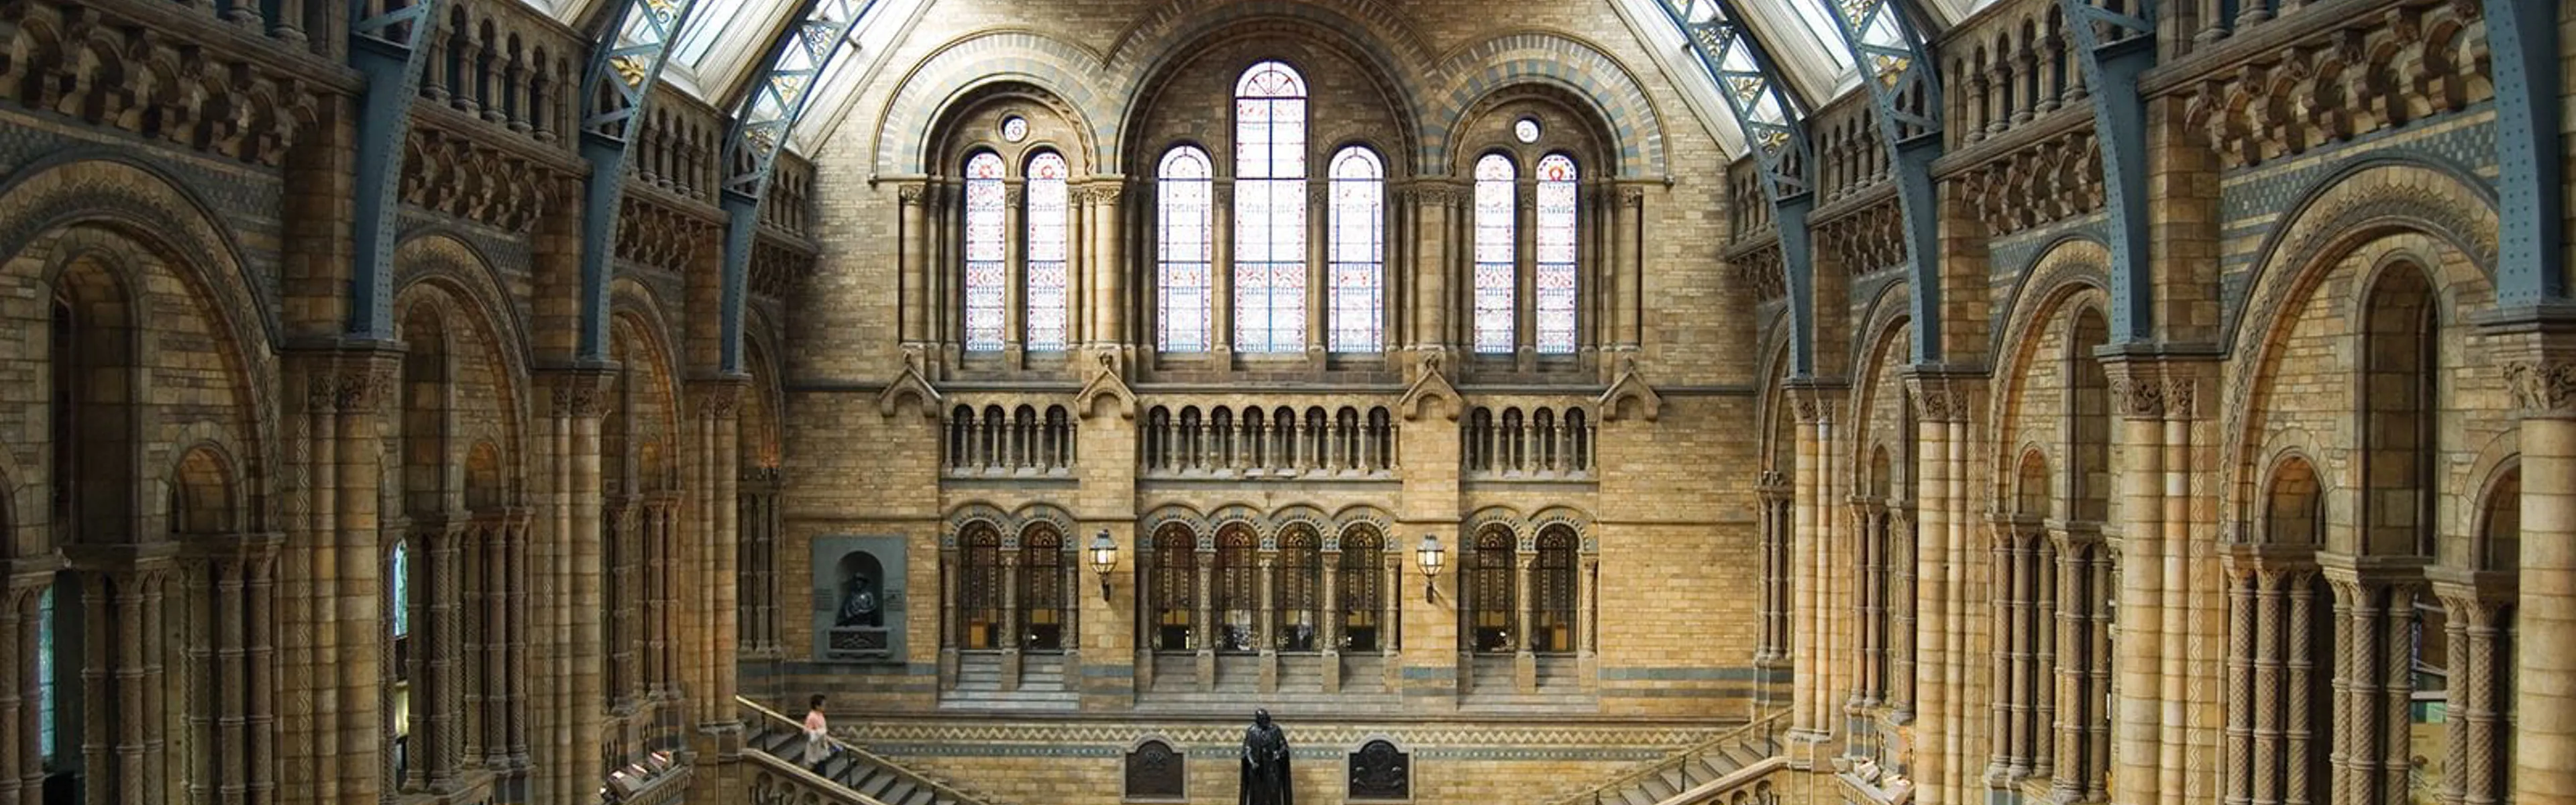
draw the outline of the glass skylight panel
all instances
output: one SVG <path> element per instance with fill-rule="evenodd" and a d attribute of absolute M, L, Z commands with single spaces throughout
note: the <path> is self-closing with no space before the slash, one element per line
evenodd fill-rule
<path fill-rule="evenodd" d="M 1839 72 L 1849 70 L 1852 66 L 1848 51 L 1843 46 L 1839 23 L 1835 19 L 1833 13 L 1822 6 L 1822 2 L 1840 2 L 1844 0 L 1778 0 L 1790 4 L 1808 35 L 1808 39 L 1794 45 L 1811 52 L 1820 53 L 1830 60 Z"/>

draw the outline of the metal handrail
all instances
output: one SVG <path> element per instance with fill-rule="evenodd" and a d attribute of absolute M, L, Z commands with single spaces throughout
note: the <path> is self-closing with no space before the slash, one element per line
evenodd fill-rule
<path fill-rule="evenodd" d="M 942 798 L 953 800 L 961 805 L 987 805 L 988 800 L 980 796 L 973 795 L 904 767 L 839 738 L 826 735 L 826 740 L 839 750 L 850 753 L 865 761 L 894 772 L 921 787 L 930 789 Z M 736 696 L 740 706 L 761 716 L 802 730 L 802 722 L 762 706 L 746 697 Z"/>
<path fill-rule="evenodd" d="M 1600 805 L 1625 802 L 1612 794 L 1675 769 L 1685 768 L 1688 763 L 1711 752 L 1720 751 L 1758 733 L 1768 743 L 1788 714 L 1785 709 L 1762 716 L 1710 739 L 1678 751 L 1650 766 L 1632 771 L 1578 794 L 1557 800 L 1550 805 Z"/>

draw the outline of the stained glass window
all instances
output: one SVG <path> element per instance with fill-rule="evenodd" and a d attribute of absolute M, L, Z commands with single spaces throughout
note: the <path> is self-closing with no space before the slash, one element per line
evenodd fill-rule
<path fill-rule="evenodd" d="M 1000 351 L 1003 345 L 1005 325 L 1004 298 L 1006 278 L 1005 208 L 1004 167 L 1000 156 L 985 151 L 970 158 L 966 165 L 965 202 L 965 258 L 964 273 L 965 349 L 971 352 Z"/>
<path fill-rule="evenodd" d="M 1295 70 L 1280 62 L 1265 62 L 1252 66 L 1239 80 L 1236 93 L 1235 240 L 1235 349 L 1245 352 L 1294 352 L 1304 349 L 1306 272 L 1305 86 Z"/>
<path fill-rule="evenodd" d="M 1523 118 L 1515 122 L 1514 132 L 1517 139 L 1524 144 L 1535 143 L 1539 138 L 1541 131 L 1539 122 L 1534 118 Z"/>
<path fill-rule="evenodd" d="M 1207 155 L 1196 147 L 1180 146 L 1169 150 L 1161 160 L 1157 174 L 1158 282 L 1157 346 L 1162 352 L 1203 352 L 1209 348 L 1211 276 L 1210 234 L 1211 168 Z"/>
<path fill-rule="evenodd" d="M 1376 352 L 1383 349 L 1382 322 L 1384 227 L 1383 202 L 1383 167 L 1380 158 L 1367 148 L 1355 146 L 1342 149 L 1330 163 L 1330 349 L 1335 352 Z"/>
<path fill-rule="evenodd" d="M 1577 168 L 1571 158 L 1561 154 L 1551 154 L 1539 160 L 1535 199 L 1536 210 L 1535 325 L 1536 351 L 1542 354 L 1572 354 L 1576 348 Z"/>
<path fill-rule="evenodd" d="M 1067 165 L 1065 159 L 1053 152 L 1042 152 L 1030 160 L 1027 173 L 1027 244 L 1026 341 L 1028 351 L 1063 351 L 1066 347 L 1068 323 L 1067 286 Z"/>
<path fill-rule="evenodd" d="M 1001 127 L 1001 135 L 1006 141 L 1015 143 L 1020 142 L 1026 138 L 1028 131 L 1028 122 L 1024 117 L 1012 116 L 1004 120 Z"/>
<path fill-rule="evenodd" d="M 39 717 L 39 754 L 44 761 L 52 761 L 57 755 L 56 715 L 57 703 L 56 691 L 55 608 L 55 589 L 49 585 L 39 594 L 37 620 L 38 644 L 35 673 L 38 681 Z"/>
<path fill-rule="evenodd" d="M 391 552 L 391 567 L 387 578 L 390 600 L 388 607 L 392 624 L 392 637 L 399 639 L 408 636 L 408 553 L 407 542 L 398 541 Z"/>
<path fill-rule="evenodd" d="M 1514 299 L 1516 290 L 1515 193 L 1516 166 L 1504 155 L 1490 154 L 1480 158 L 1475 167 L 1474 211 L 1473 348 L 1476 353 L 1509 354 L 1514 346 Z"/>

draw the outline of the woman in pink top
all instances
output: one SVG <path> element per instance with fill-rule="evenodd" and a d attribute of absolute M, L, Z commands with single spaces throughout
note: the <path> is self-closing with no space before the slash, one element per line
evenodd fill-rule
<path fill-rule="evenodd" d="M 823 764 L 830 756 L 830 745 L 827 720 L 824 712 L 826 696 L 817 694 L 810 698 L 809 711 L 803 723 L 806 741 L 801 762 L 821 774 Z"/>

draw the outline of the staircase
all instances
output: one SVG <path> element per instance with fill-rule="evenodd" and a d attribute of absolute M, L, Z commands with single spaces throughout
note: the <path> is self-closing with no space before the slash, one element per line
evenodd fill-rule
<path fill-rule="evenodd" d="M 1769 714 L 1716 738 L 1685 749 L 1650 766 L 1623 775 L 1593 789 L 1554 801 L 1553 805 L 1681 805 L 1714 801 L 1716 796 L 1767 776 L 1768 771 L 1783 766 L 1777 734 L 1787 712 Z"/>
<path fill-rule="evenodd" d="M 746 750 L 773 765 L 797 769 L 829 781 L 858 795 L 858 805 L 993 805 L 984 799 L 964 793 L 942 782 L 917 773 L 837 739 L 830 739 L 836 750 L 819 770 L 807 768 L 800 761 L 806 741 L 801 722 L 743 699 L 737 699 L 745 715 L 747 731 Z"/>

